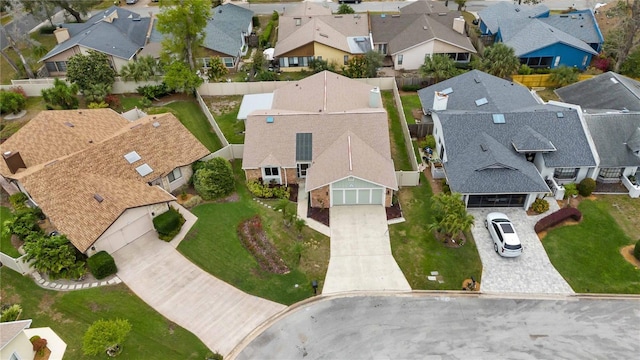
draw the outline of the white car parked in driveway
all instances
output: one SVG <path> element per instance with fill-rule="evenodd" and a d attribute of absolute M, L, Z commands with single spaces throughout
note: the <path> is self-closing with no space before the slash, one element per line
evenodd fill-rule
<path fill-rule="evenodd" d="M 505 214 L 497 212 L 493 212 L 488 214 L 484 224 L 489 231 L 494 243 L 494 250 L 500 255 L 504 257 L 516 257 L 522 255 L 523 248 L 512 223 Z"/>

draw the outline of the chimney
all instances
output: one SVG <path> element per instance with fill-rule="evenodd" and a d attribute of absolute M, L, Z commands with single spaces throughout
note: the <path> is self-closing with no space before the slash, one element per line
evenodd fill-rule
<path fill-rule="evenodd" d="M 69 33 L 67 28 L 59 27 L 53 31 L 56 38 L 58 44 L 60 44 L 69 39 L 70 37 Z"/>
<path fill-rule="evenodd" d="M 436 91 L 434 94 L 433 110 L 435 111 L 439 111 L 446 110 L 447 108 L 448 99 L 448 95 L 446 95 Z"/>
<path fill-rule="evenodd" d="M 454 18 L 453 23 L 453 30 L 459 33 L 464 35 L 465 23 L 465 21 L 463 17 L 461 16 L 457 18 Z"/>
<path fill-rule="evenodd" d="M 3 153 L 3 157 L 6 164 L 12 174 L 15 174 L 18 170 L 22 168 L 26 169 L 26 166 L 24 162 L 19 153 L 20 152 L 15 152 L 7 151 Z"/>
<path fill-rule="evenodd" d="M 374 108 L 376 108 L 380 107 L 380 100 L 381 96 L 380 94 L 380 90 L 378 87 L 374 87 L 370 92 L 369 103 L 369 107 Z"/>

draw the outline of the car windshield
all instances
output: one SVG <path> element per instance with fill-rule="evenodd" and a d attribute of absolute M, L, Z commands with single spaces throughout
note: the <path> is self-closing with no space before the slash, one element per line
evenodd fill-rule
<path fill-rule="evenodd" d="M 500 226 L 502 230 L 502 232 L 506 234 L 510 234 L 515 233 L 515 231 L 512 226 L 511 223 L 501 223 Z"/>
<path fill-rule="evenodd" d="M 504 248 L 510 250 L 516 250 L 521 249 L 521 244 L 516 244 L 512 245 L 512 244 L 505 243 Z"/>

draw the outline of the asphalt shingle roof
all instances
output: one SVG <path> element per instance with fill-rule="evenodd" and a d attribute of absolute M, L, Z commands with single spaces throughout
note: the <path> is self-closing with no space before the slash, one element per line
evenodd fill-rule
<path fill-rule="evenodd" d="M 487 26 L 491 33 L 496 34 L 499 28 L 499 21 L 503 19 L 517 19 L 522 20 L 537 17 L 549 11 L 549 8 L 542 4 L 534 6 L 513 4 L 506 2 L 499 2 L 496 4 L 488 7 L 478 12 L 479 17 Z"/>
<path fill-rule="evenodd" d="M 639 142 L 640 132 L 640 113 L 620 113 L 616 114 L 604 113 L 598 114 L 585 114 L 585 119 L 600 158 L 600 167 L 615 167 L 640 166 L 640 156 L 634 154 L 632 149 L 636 146 L 640 146 Z"/>
<path fill-rule="evenodd" d="M 514 83 L 477 70 L 473 70 L 463 74 L 422 89 L 418 93 L 423 109 L 427 111 L 433 108 L 433 98 L 436 91 L 440 92 L 450 87 L 454 91 L 448 95 L 447 110 L 457 110 L 491 112 L 498 113 L 512 111 L 539 104 L 526 87 Z M 486 98 L 489 103 L 477 107 L 475 100 Z"/>
<path fill-rule="evenodd" d="M 151 20 L 149 17 L 142 17 L 138 14 L 119 7 L 113 6 L 94 15 L 83 24 L 63 24 L 62 27 L 67 28 L 69 32 L 70 38 L 62 43 L 57 45 L 43 57 L 43 61 L 50 58 L 75 46 L 81 46 L 120 58 L 129 60 L 145 45 L 145 41 Z M 111 22 L 105 20 L 113 18 Z"/>
<path fill-rule="evenodd" d="M 598 26 L 593 13 L 590 9 L 586 10 L 576 11 L 566 14 L 551 14 L 547 17 L 541 17 L 539 20 L 579 39 L 587 43 L 600 43 L 604 41 L 598 30 Z"/>
<path fill-rule="evenodd" d="M 228 3 L 223 5 L 215 7 L 212 11 L 212 17 L 207 23 L 205 30 L 205 38 L 203 44 L 204 47 L 215 51 L 235 57 L 240 53 L 242 46 L 242 31 L 246 32 L 252 21 L 253 11 L 244 8 L 233 4 Z"/>
<path fill-rule="evenodd" d="M 632 111 L 640 111 L 640 81 L 635 80 L 613 72 L 608 72 L 586 80 L 563 87 L 554 91 L 563 101 L 578 105 L 585 109 L 602 109 L 621 110 L 626 109 Z"/>

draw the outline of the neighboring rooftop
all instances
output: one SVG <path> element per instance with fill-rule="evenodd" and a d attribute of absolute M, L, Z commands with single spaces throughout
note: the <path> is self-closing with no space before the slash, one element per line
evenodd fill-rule
<path fill-rule="evenodd" d="M 533 6 L 531 5 L 519 5 L 508 2 L 499 2 L 496 4 L 488 7 L 478 12 L 479 17 L 486 25 L 488 29 L 492 34 L 496 34 L 499 28 L 499 21 L 505 19 L 523 20 L 531 18 L 535 18 L 548 13 L 550 8 L 542 4 Z"/>
<path fill-rule="evenodd" d="M 575 11 L 565 14 L 551 14 L 547 17 L 541 17 L 540 20 L 548 24 L 589 44 L 594 43 L 602 43 L 604 40 L 601 33 L 600 33 L 598 25 L 592 10 L 589 9 L 585 10 Z"/>
<path fill-rule="evenodd" d="M 634 155 L 634 149 L 640 150 L 640 112 L 633 113 L 612 113 L 584 114 L 585 119 L 599 155 L 601 167 L 627 167 L 640 166 L 640 153 Z"/>
<path fill-rule="evenodd" d="M 243 44 L 242 41 L 243 32 L 246 33 L 248 28 L 252 21 L 253 11 L 230 3 L 214 7 L 211 13 L 212 15 L 205 28 L 205 38 L 203 44 L 204 47 L 220 53 L 228 55 L 233 57 L 237 56 Z"/>
<path fill-rule="evenodd" d="M 640 81 L 635 80 L 625 76 L 610 71 L 596 76 L 590 79 L 584 80 L 555 90 L 555 93 L 565 102 L 579 105 L 584 109 L 599 109 L 640 111 Z"/>
<path fill-rule="evenodd" d="M 12 341 L 17 336 L 25 329 L 30 327 L 32 320 L 17 320 L 19 321 L 3 322 L 0 323 L 0 349 L 2 349 Z"/>

